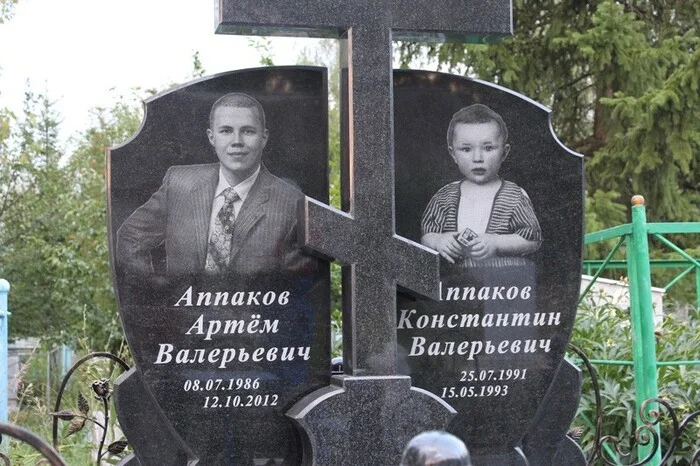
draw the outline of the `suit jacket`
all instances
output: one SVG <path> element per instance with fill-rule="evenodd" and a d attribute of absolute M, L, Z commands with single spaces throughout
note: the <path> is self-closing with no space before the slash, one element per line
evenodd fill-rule
<path fill-rule="evenodd" d="M 201 165 L 175 166 L 168 169 L 160 189 L 122 224 L 117 233 L 116 260 L 129 275 L 148 276 L 154 274 L 150 251 L 165 242 L 167 276 L 172 277 L 203 273 L 206 260 L 211 209 L 219 174 L 219 163 Z M 309 266 L 309 260 L 303 256 L 297 244 L 297 205 L 303 194 L 297 189 L 271 174 L 262 165 L 259 174 L 243 204 L 235 221 L 229 270 L 236 275 L 250 277 L 261 273 L 302 271 Z"/>

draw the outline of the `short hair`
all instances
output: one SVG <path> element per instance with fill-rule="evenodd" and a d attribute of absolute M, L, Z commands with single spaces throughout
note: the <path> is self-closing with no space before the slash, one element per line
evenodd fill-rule
<path fill-rule="evenodd" d="M 405 449 L 402 456 L 400 466 L 473 466 L 466 446 L 460 439 L 450 433 L 438 431 L 430 431 L 421 433 L 411 439 Z"/>
<path fill-rule="evenodd" d="M 452 141 L 454 134 L 454 129 L 457 124 L 480 124 L 494 122 L 499 126 L 500 132 L 503 138 L 503 142 L 506 143 L 508 139 L 508 132 L 506 124 L 500 115 L 485 105 L 481 104 L 473 104 L 457 111 L 453 116 L 450 122 L 447 133 L 447 141 L 448 147 L 452 147 Z"/>
<path fill-rule="evenodd" d="M 247 108 L 254 109 L 257 113 L 263 129 L 266 129 L 266 120 L 263 108 L 257 100 L 249 95 L 244 93 L 228 93 L 219 98 L 212 106 L 209 116 L 209 121 L 210 129 L 213 129 L 214 115 L 217 108 L 224 107 Z"/>

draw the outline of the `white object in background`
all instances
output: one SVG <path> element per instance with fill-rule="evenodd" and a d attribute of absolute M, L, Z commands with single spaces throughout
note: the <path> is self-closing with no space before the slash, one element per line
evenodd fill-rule
<path fill-rule="evenodd" d="M 629 283 L 625 280 L 614 280 L 602 278 L 598 278 L 584 300 L 590 305 L 596 305 L 611 304 L 623 309 L 629 309 L 630 305 L 629 288 Z M 663 299 L 665 292 L 664 288 L 655 287 L 651 287 L 654 318 L 654 323 L 657 327 L 661 325 L 663 318 Z M 581 287 L 580 291 L 582 292 L 587 288 L 593 277 L 589 275 L 582 275 Z"/>

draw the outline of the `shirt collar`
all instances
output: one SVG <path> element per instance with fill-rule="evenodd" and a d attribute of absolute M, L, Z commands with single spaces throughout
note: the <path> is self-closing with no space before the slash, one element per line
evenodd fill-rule
<path fill-rule="evenodd" d="M 241 200 L 244 202 L 259 174 L 261 167 L 258 166 L 257 170 L 249 177 L 234 187 L 233 188 Z M 231 186 L 224 175 L 223 168 L 220 166 L 218 184 L 215 191 L 215 197 L 221 196 L 222 192 Z"/>

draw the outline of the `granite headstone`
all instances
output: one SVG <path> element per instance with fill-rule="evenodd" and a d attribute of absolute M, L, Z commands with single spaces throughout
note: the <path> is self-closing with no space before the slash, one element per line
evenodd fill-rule
<path fill-rule="evenodd" d="M 131 141 L 110 151 L 108 182 L 112 260 L 122 322 L 136 367 L 116 385 L 118 415 L 136 455 L 128 464 L 178 465 L 197 460 L 205 465 L 300 465 L 303 454 L 299 435 L 285 412 L 303 396 L 330 383 L 329 264 L 303 252 L 298 242 L 298 213 L 304 194 L 323 203 L 328 201 L 327 158 L 327 80 L 325 68 L 284 67 L 235 71 L 194 81 L 147 100 L 143 124 Z M 228 197 L 231 185 L 237 195 Z"/>
<path fill-rule="evenodd" d="M 396 232 L 442 252 L 440 295 L 437 302 L 400 295 L 397 310 L 397 324 L 400 372 L 411 376 L 414 385 L 435 393 L 455 408 L 458 413 L 447 429 L 466 442 L 475 465 L 527 465 L 520 443 L 544 398 L 561 363 L 574 322 L 580 279 L 583 227 L 583 162 L 580 156 L 565 148 L 552 132 L 549 110 L 527 98 L 492 84 L 448 74 L 414 71 L 395 71 L 394 104 L 396 159 Z M 454 114 L 455 122 L 449 135 L 447 131 Z"/>

